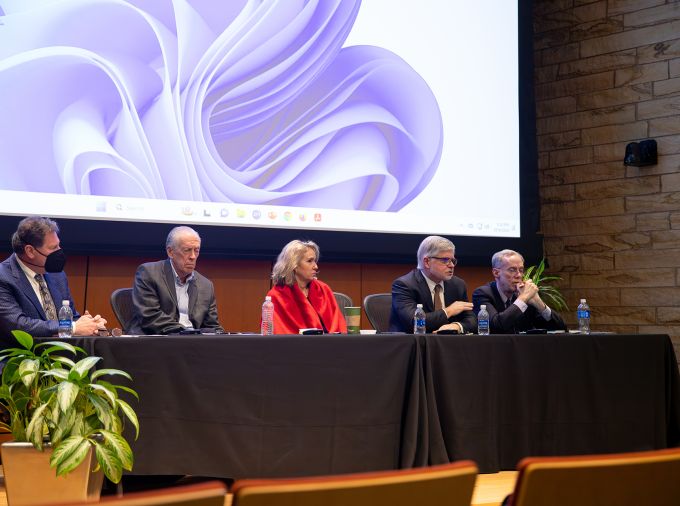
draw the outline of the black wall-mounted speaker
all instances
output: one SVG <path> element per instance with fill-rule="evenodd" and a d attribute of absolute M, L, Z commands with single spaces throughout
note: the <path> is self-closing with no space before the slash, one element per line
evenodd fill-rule
<path fill-rule="evenodd" d="M 624 165 L 635 166 L 639 167 L 657 164 L 657 142 L 653 139 L 650 139 L 642 141 L 629 143 L 626 147 L 624 159 Z"/>

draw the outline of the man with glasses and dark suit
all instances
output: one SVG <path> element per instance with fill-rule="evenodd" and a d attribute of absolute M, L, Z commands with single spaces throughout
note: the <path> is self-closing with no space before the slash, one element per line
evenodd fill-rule
<path fill-rule="evenodd" d="M 392 305 L 389 331 L 413 333 L 414 329 L 413 320 L 417 304 L 422 304 L 426 315 L 426 332 L 453 331 L 460 333 L 475 332 L 477 323 L 475 315 L 472 311 L 473 304 L 468 302 L 467 289 L 464 281 L 453 274 L 456 263 L 454 244 L 448 239 L 438 236 L 429 236 L 422 241 L 417 252 L 418 267 L 410 272 L 394 281 L 392 287 Z"/>
<path fill-rule="evenodd" d="M 492 258 L 492 271 L 495 281 L 489 283 L 476 289 L 473 294 L 473 300 L 475 315 L 479 310 L 481 305 L 485 305 L 489 314 L 490 332 L 498 334 L 504 333 L 509 334 L 535 329 L 558 330 L 566 330 L 566 325 L 559 314 L 547 306 L 540 297 L 538 287 L 531 279 L 523 280 L 524 270 L 524 258 L 515 251 L 507 249 L 495 253 Z"/>

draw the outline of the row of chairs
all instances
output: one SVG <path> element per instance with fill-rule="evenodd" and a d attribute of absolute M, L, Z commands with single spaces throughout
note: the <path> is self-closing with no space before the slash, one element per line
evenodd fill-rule
<path fill-rule="evenodd" d="M 372 326 L 379 332 L 386 332 L 389 327 L 389 319 L 391 307 L 391 294 L 388 293 L 370 294 L 364 298 L 364 308 L 367 316 Z M 125 331 L 129 329 L 132 319 L 133 302 L 132 299 L 132 288 L 121 288 L 113 291 L 110 298 L 111 306 L 116 317 Z M 341 310 L 347 307 L 353 306 L 353 300 L 347 295 L 340 292 L 334 292 L 336 300 Z"/>
<path fill-rule="evenodd" d="M 565 457 L 531 457 L 520 461 L 514 492 L 503 502 L 509 506 L 602 506 L 606 505 L 629 506 L 678 506 L 680 501 L 680 448 L 631 453 Z M 430 506 L 466 506 L 471 504 L 478 470 L 473 461 L 460 461 L 449 464 L 405 470 L 304 478 L 280 479 L 238 480 L 233 484 L 231 505 L 236 506 L 285 506 L 347 505 L 358 506 L 381 505 L 396 506 L 420 504 Z M 197 484 L 151 492 L 135 493 L 122 498 L 103 498 L 100 503 L 118 506 L 224 506 L 227 490 L 223 482 L 205 482 Z"/>

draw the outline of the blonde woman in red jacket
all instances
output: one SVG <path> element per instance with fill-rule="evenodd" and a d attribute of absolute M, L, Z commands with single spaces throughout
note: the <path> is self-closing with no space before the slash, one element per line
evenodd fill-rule
<path fill-rule="evenodd" d="M 279 255 L 272 272 L 273 287 L 268 293 L 274 304 L 274 334 L 297 334 L 301 328 L 314 328 L 321 329 L 326 333 L 338 332 L 346 333 L 347 329 L 344 317 L 329 286 L 316 278 L 318 273 L 319 247 L 312 241 L 293 240 L 285 246 Z"/>

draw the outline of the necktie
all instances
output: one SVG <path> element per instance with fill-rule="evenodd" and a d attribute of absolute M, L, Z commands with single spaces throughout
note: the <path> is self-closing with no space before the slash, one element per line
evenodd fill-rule
<path fill-rule="evenodd" d="M 437 284 L 434 288 L 434 307 L 435 311 L 443 309 L 441 298 L 442 289 L 443 290 L 441 285 Z"/>
<path fill-rule="evenodd" d="M 506 310 L 511 304 L 512 306 L 513 301 L 513 297 L 512 295 L 506 299 L 505 306 Z"/>
<path fill-rule="evenodd" d="M 38 283 L 43 306 L 47 319 L 48 320 L 57 320 L 57 315 L 55 306 L 52 298 L 45 281 L 44 277 L 40 274 L 36 274 L 35 278 Z"/>

